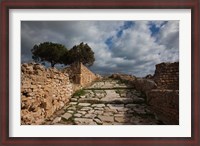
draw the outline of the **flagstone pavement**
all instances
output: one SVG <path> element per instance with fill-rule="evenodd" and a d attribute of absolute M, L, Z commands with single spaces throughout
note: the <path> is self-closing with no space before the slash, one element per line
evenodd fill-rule
<path fill-rule="evenodd" d="M 149 108 L 145 101 L 145 96 L 141 92 L 137 91 L 131 86 L 125 84 L 118 80 L 108 79 L 102 79 L 102 80 L 94 82 L 91 86 L 83 89 L 84 94 L 79 96 L 73 96 L 68 104 L 64 106 L 64 108 L 56 112 L 53 116 L 46 120 L 45 125 L 158 125 L 163 124 Z"/>

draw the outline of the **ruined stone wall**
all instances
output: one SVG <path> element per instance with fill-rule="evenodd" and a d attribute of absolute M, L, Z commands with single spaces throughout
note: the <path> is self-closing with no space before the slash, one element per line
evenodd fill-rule
<path fill-rule="evenodd" d="M 180 63 L 177 62 L 173 63 L 163 63 L 156 65 L 156 69 L 155 73 L 153 77 L 154 80 L 157 84 L 157 89 L 154 89 L 149 92 L 148 93 L 147 97 L 147 101 L 150 106 L 151 109 L 155 111 L 158 117 L 163 120 L 165 124 L 171 124 L 175 125 L 179 124 L 179 64 Z"/>
<path fill-rule="evenodd" d="M 174 62 L 176 63 L 165 63 L 157 64 L 156 67 L 155 73 L 153 78 L 156 83 L 157 83 L 158 88 L 168 89 L 172 89 L 177 90 L 179 89 L 179 62 Z"/>
<path fill-rule="evenodd" d="M 147 105 L 148 103 L 150 109 L 154 111 L 159 119 L 161 119 L 164 124 L 171 125 L 175 125 L 179 124 L 179 64 L 180 63 L 177 62 L 173 63 L 163 63 L 156 65 L 156 69 L 155 73 L 153 77 L 139 78 L 127 75 L 118 74 L 114 74 L 110 77 L 117 79 L 119 79 L 126 82 L 133 86 L 137 90 L 142 92 L 145 93 L 147 100 Z"/>
<path fill-rule="evenodd" d="M 68 73 L 70 77 L 70 79 L 73 83 L 83 85 L 81 86 L 85 86 L 89 84 L 93 81 L 97 79 L 98 77 L 86 67 L 81 63 L 75 63 L 73 64 L 69 67 L 66 68 L 62 71 Z"/>
<path fill-rule="evenodd" d="M 32 63 L 28 64 L 22 64 L 21 67 L 21 120 L 21 124 L 39 124 L 43 123 L 45 119 L 49 117 L 57 110 L 61 109 L 69 100 L 73 92 L 72 88 L 72 84 L 70 83 L 68 74 L 62 73 L 56 69 L 54 68 L 45 69 L 42 65 Z"/>
<path fill-rule="evenodd" d="M 175 125 L 179 124 L 179 92 L 178 90 L 160 89 L 152 89 L 148 94 L 147 101 L 150 106 L 150 107 L 157 115 L 163 122 L 163 123 L 171 125 Z"/>
<path fill-rule="evenodd" d="M 86 85 L 90 84 L 91 82 L 97 79 L 97 76 L 93 73 L 86 67 L 81 63 L 80 66 L 80 84 L 85 86 Z"/>
<path fill-rule="evenodd" d="M 80 65 L 75 63 L 71 65 L 65 68 L 64 68 L 62 72 L 65 73 L 67 73 L 69 76 L 70 81 L 75 84 L 80 84 Z"/>

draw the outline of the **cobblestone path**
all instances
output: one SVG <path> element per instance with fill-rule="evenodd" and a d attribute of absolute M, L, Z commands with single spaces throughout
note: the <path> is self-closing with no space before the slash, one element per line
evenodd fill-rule
<path fill-rule="evenodd" d="M 143 95 L 132 87 L 120 82 L 117 80 L 105 79 L 100 81 L 96 82 L 90 87 L 84 89 L 82 95 L 72 97 L 69 104 L 68 104 L 62 109 L 58 111 L 50 118 L 46 121 L 45 125 L 104 125 L 157 125 L 163 123 L 157 119 L 154 113 L 150 111 L 145 103 L 145 99 Z"/>

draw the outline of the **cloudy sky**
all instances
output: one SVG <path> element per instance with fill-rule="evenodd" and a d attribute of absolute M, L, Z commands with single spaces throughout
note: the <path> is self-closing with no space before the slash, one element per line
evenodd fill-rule
<path fill-rule="evenodd" d="M 95 53 L 95 64 L 90 68 L 93 72 L 101 74 L 120 73 L 132 74 L 141 77 L 145 76 L 148 74 L 154 74 L 156 64 L 163 62 L 174 62 L 179 60 L 179 21 L 21 21 L 21 58 L 22 62 L 28 62 L 32 61 L 31 49 L 36 44 L 48 41 L 65 45 L 69 49 L 76 45 L 80 44 L 82 42 L 87 43 Z"/>

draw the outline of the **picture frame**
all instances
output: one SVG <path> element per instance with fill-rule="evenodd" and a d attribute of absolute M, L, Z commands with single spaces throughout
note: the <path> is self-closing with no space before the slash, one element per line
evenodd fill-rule
<path fill-rule="evenodd" d="M 199 21 L 200 23 L 199 14 L 199 0 L 184 0 L 180 1 L 176 0 L 172 1 L 168 0 L 141 0 L 143 1 L 135 0 L 129 0 L 125 1 L 119 0 L 112 0 L 108 1 L 104 0 L 99 1 L 85 0 L 83 1 L 79 0 L 71 1 L 73 0 L 53 1 L 47 1 L 31 0 L 25 1 L 17 0 L 5 0 L 1 2 L 1 59 L 1 73 L 0 71 L 1 82 L 0 86 L 1 90 L 1 145 L 44 145 L 110 145 L 167 145 L 183 145 L 196 146 L 200 145 L 199 135 L 200 127 L 199 123 L 200 119 L 199 114 L 199 51 L 199 38 L 200 34 L 199 29 Z M 192 84 L 191 88 L 192 94 L 192 117 L 191 121 L 192 125 L 191 137 L 64 137 L 9 137 L 9 133 L 10 129 L 9 124 L 9 85 L 12 81 L 9 77 L 10 70 L 9 67 L 9 10 L 13 9 L 191 9 L 192 13 L 192 29 L 192 41 L 192 65 L 191 63 L 192 68 L 191 72 L 193 77 L 191 78 Z"/>

